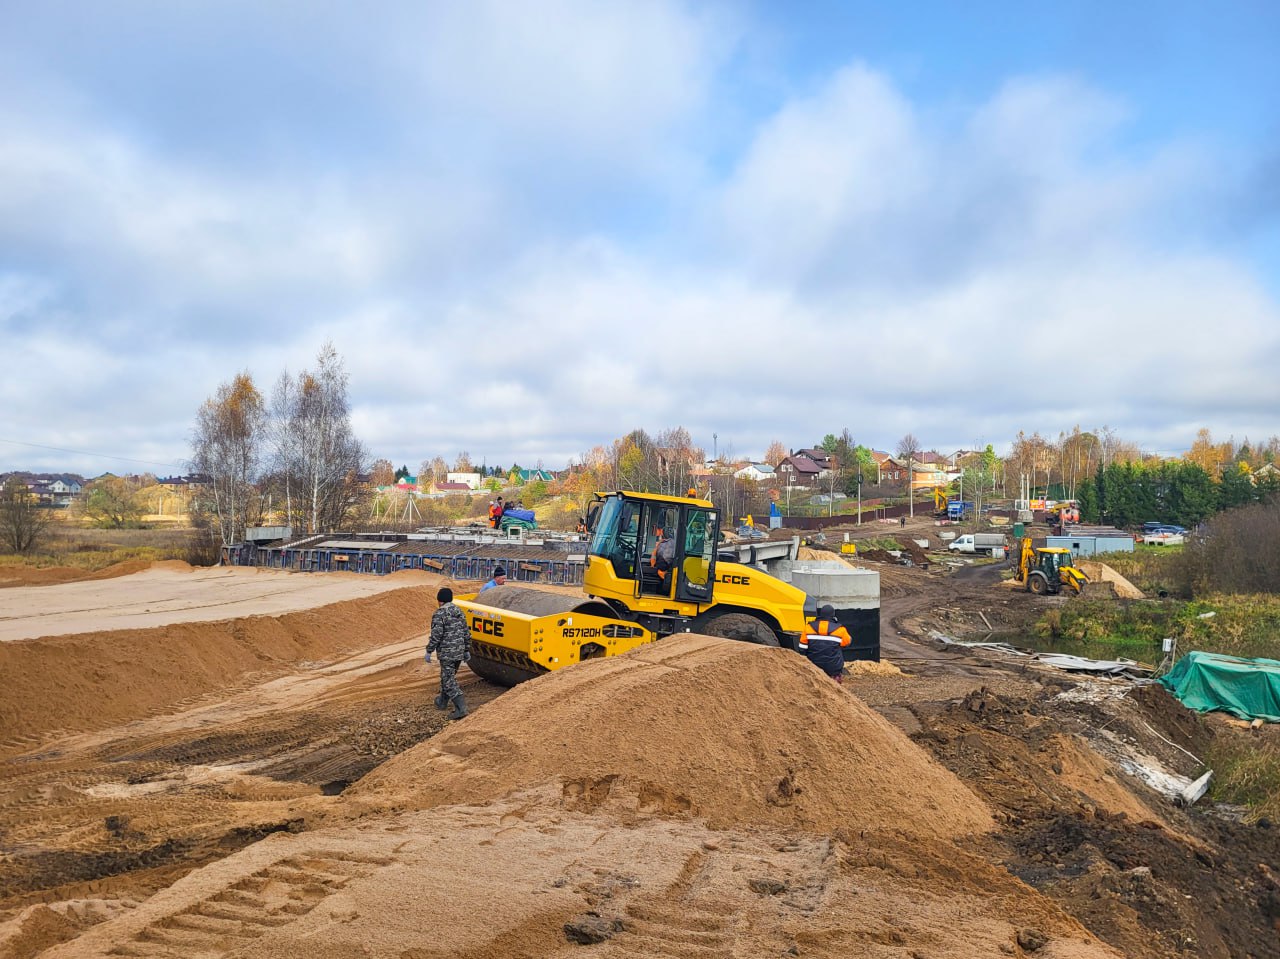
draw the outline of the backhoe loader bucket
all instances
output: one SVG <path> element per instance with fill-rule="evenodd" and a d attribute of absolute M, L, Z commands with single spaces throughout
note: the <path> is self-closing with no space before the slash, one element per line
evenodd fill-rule
<path fill-rule="evenodd" d="M 472 638 L 471 670 L 485 679 L 508 687 L 558 668 L 590 658 L 615 655 L 658 638 L 655 634 L 635 624 L 620 621 L 607 606 L 595 600 L 516 586 L 500 586 L 455 601 L 466 615 Z"/>
<path fill-rule="evenodd" d="M 1082 598 L 1091 599 L 1115 599 L 1117 596 L 1114 585 L 1109 582 L 1096 582 L 1090 581 L 1084 583 L 1081 587 L 1079 594 Z"/>

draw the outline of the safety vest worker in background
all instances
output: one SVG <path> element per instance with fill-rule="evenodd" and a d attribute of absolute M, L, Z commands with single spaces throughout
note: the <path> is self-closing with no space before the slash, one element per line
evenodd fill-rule
<path fill-rule="evenodd" d="M 824 605 L 819 609 L 817 618 L 808 624 L 808 631 L 800 637 L 799 649 L 814 665 L 838 682 L 842 682 L 844 670 L 843 648 L 851 644 L 851 636 L 847 629 L 836 620 L 834 608 L 830 605 Z"/>

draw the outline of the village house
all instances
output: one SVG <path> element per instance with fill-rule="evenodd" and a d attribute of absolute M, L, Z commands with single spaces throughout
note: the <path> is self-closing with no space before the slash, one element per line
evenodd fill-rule
<path fill-rule="evenodd" d="M 0 485 L 11 476 L 15 476 L 24 483 L 38 504 L 60 508 L 70 506 L 74 497 L 82 491 L 83 484 L 74 477 L 63 474 L 34 474 L 14 473 L 0 476 Z"/>
<path fill-rule="evenodd" d="M 816 485 L 823 476 L 824 472 L 822 468 L 809 457 L 798 454 L 793 454 L 783 459 L 775 471 L 779 481 L 779 485 L 785 487 L 810 487 Z"/>
<path fill-rule="evenodd" d="M 446 481 L 433 483 L 433 491 L 440 494 L 449 493 L 471 493 L 475 488 L 464 482 L 451 481 L 447 480 Z"/>
<path fill-rule="evenodd" d="M 886 481 L 899 482 L 906 478 L 908 468 L 906 462 L 900 462 L 887 452 L 872 449 L 871 454 L 877 470 L 877 485 Z"/>
<path fill-rule="evenodd" d="M 59 507 L 66 507 L 70 506 L 75 495 L 81 492 L 82 488 L 81 484 L 73 479 L 63 476 L 59 476 L 37 487 L 33 491 L 42 502 Z"/>
<path fill-rule="evenodd" d="M 959 472 L 952 472 L 946 469 L 944 464 L 939 456 L 939 462 L 920 462 L 911 464 L 910 483 L 913 490 L 929 489 L 946 486 L 959 476 Z"/>
<path fill-rule="evenodd" d="M 826 451 L 820 448 L 806 448 L 792 451 L 792 455 L 804 456 L 814 462 L 819 468 L 821 477 L 825 477 L 826 473 L 832 468 L 831 457 Z"/>
<path fill-rule="evenodd" d="M 509 483 L 513 485 L 524 485 L 528 483 L 537 481 L 552 482 L 556 479 L 556 475 L 551 471 L 543 469 L 513 469 L 508 476 Z"/>
<path fill-rule="evenodd" d="M 775 479 L 777 473 L 773 467 L 765 463 L 749 463 L 734 471 L 733 476 L 740 478 L 747 479 L 757 482 L 766 482 Z"/>

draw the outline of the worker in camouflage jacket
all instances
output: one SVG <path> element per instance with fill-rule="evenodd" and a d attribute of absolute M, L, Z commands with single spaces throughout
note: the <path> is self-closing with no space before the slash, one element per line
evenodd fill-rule
<path fill-rule="evenodd" d="M 431 664 L 433 652 L 438 655 L 440 670 L 440 694 L 435 697 L 434 703 L 437 709 L 444 710 L 451 701 L 455 709 L 448 718 L 459 719 L 467 715 L 467 707 L 456 677 L 459 666 L 470 659 L 471 637 L 465 614 L 454 602 L 451 588 L 443 587 L 437 593 L 439 607 L 432 615 L 429 638 L 425 653 L 425 662 Z"/>

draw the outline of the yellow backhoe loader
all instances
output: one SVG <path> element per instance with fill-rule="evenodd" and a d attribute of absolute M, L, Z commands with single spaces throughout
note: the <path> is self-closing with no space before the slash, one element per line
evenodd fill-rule
<path fill-rule="evenodd" d="M 582 597 L 507 584 L 456 600 L 467 616 L 473 638 L 470 668 L 480 676 L 506 686 L 585 659 L 612 656 L 677 632 L 696 632 L 770 646 L 795 647 L 808 617 L 805 592 L 760 570 L 718 557 L 719 515 L 712 502 L 695 498 L 620 491 L 597 494 L 589 516 L 589 537 Z"/>
<path fill-rule="evenodd" d="M 1069 549 L 1058 547 L 1034 547 L 1031 537 L 1022 538 L 1019 555 L 1015 571 L 1015 582 L 1023 584 L 1027 591 L 1040 595 L 1057 594 L 1064 590 L 1078 595 L 1084 592 L 1090 581 L 1087 575 L 1075 567 L 1073 554 Z"/>

